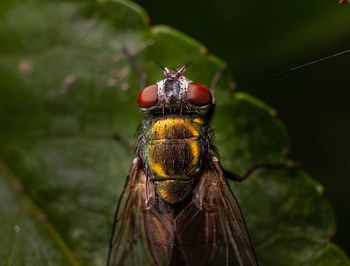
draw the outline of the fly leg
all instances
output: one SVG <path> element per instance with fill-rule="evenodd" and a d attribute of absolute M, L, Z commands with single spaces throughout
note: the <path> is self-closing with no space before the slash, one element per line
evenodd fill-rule
<path fill-rule="evenodd" d="M 131 50 L 126 47 L 123 47 L 122 51 L 125 56 L 136 73 L 139 83 L 139 88 L 142 89 L 144 88 L 146 84 L 146 80 L 147 76 L 140 63 L 137 59 L 136 56 L 137 53 L 133 53 Z"/>
<path fill-rule="evenodd" d="M 122 49 L 122 52 L 136 73 L 139 83 L 139 89 L 143 89 L 146 85 L 146 82 L 147 76 L 140 63 L 137 59 L 137 55 L 140 51 L 133 52 L 128 48 L 124 46 Z M 134 148 L 134 144 L 121 133 L 117 132 L 115 132 L 112 136 L 115 140 L 121 143 L 126 147 L 129 149 L 133 150 Z M 145 44 L 145 46 L 140 49 L 141 50 L 145 49 L 148 46 L 152 44 Z"/>
<path fill-rule="evenodd" d="M 295 170 L 300 168 L 299 164 L 294 163 L 290 164 L 291 163 L 281 163 L 277 164 L 261 163 L 257 163 L 248 168 L 245 172 L 241 175 L 238 174 L 229 170 L 224 169 L 224 173 L 226 177 L 230 180 L 241 182 L 247 178 L 251 175 L 257 170 L 263 169 L 268 170 L 286 170 L 284 169 Z"/>
<path fill-rule="evenodd" d="M 118 132 L 115 132 L 112 136 L 114 140 L 115 140 L 123 145 L 127 148 L 131 150 L 135 149 L 134 148 L 134 146 L 132 142 L 122 134 Z"/>
<path fill-rule="evenodd" d="M 228 70 L 228 66 L 225 62 L 223 66 L 223 67 L 220 68 L 214 75 L 211 81 L 209 89 L 211 90 L 209 91 L 214 91 L 214 90 L 216 87 L 219 81 L 227 70 Z"/>

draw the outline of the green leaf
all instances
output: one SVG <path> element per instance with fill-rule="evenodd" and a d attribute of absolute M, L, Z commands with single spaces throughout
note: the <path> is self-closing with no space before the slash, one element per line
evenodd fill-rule
<path fill-rule="evenodd" d="M 139 87 L 137 67 L 145 69 L 148 84 L 157 81 L 163 76 L 155 61 L 172 68 L 193 61 L 186 74 L 189 78 L 209 86 L 214 74 L 225 65 L 219 58 L 209 54 L 204 46 L 191 38 L 167 26 L 148 26 L 150 20 L 144 10 L 130 1 L 36 1 L 3 1 L 0 5 L 0 77 L 1 81 L 0 114 L 0 155 L 4 161 L 0 164 L 1 182 L 1 213 L 5 220 L 0 224 L 0 241 L 5 265 L 104 265 L 106 258 L 115 207 L 124 185 L 126 175 L 134 154 L 130 144 L 136 142 L 135 130 L 142 119 L 135 102 Z M 335 231 L 335 219 L 331 208 L 321 194 L 322 187 L 302 171 L 278 170 L 261 170 L 243 184 L 232 184 L 240 202 L 260 261 L 262 265 L 350 265 L 344 253 L 329 240 Z M 248 95 L 232 91 L 233 80 L 228 72 L 220 81 L 215 92 L 217 111 L 213 123 L 216 134 L 216 141 L 224 167 L 242 173 L 255 163 L 288 163 L 289 140 L 283 125 L 272 108 Z M 132 58 L 125 57 L 125 47 L 132 54 Z M 13 185 L 13 181 L 20 185 L 20 191 Z M 119 136 L 118 141 L 113 140 L 114 133 Z"/>
<path fill-rule="evenodd" d="M 0 228 L 1 238 L 1 248 L 0 259 L 1 265 L 38 265 L 38 263 L 45 265 L 78 265 L 74 256 L 67 247 L 53 226 L 47 220 L 45 215 L 32 201 L 28 196 L 23 193 L 20 181 L 16 179 L 1 161 L 0 164 L 0 198 L 1 202 L 0 209 L 2 219 Z"/>

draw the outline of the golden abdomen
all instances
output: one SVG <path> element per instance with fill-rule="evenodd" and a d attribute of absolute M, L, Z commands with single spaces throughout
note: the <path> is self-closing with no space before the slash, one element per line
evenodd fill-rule
<path fill-rule="evenodd" d="M 200 158 L 201 154 L 200 135 L 202 120 L 199 118 L 169 117 L 171 118 L 162 118 L 151 123 L 146 135 L 145 156 L 145 161 L 149 170 L 150 176 L 155 181 L 158 194 L 163 200 L 169 203 L 176 203 L 181 201 L 187 196 L 191 189 L 191 184 L 193 184 L 193 179 L 200 170 Z"/>

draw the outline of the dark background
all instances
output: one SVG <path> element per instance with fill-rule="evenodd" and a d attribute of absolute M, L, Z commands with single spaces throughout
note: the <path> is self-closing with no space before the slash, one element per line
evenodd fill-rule
<path fill-rule="evenodd" d="M 326 189 L 326 195 L 333 205 L 336 214 L 338 227 L 335 239 L 350 255 L 350 215 L 349 210 L 350 190 L 350 110 L 349 106 L 350 96 L 350 52 L 294 71 L 275 76 L 274 74 L 350 49 L 350 5 L 339 5 L 336 0 L 322 1 L 286 1 L 278 0 L 256 1 L 239 0 L 193 1 L 178 0 L 174 1 L 137 1 L 151 16 L 152 24 L 166 24 L 181 30 L 205 44 L 213 54 L 217 55 L 227 62 L 238 84 L 238 89 L 249 93 L 263 100 L 277 109 L 280 117 L 287 127 L 292 141 L 292 155 L 311 175 L 322 183 Z"/>

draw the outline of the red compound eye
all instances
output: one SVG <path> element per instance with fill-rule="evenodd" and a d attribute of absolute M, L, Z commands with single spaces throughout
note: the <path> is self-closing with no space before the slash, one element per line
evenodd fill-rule
<path fill-rule="evenodd" d="M 187 101 L 192 104 L 196 106 L 204 106 L 208 105 L 212 103 L 212 95 L 209 89 L 203 85 L 193 82 L 188 85 L 187 97 Z"/>
<path fill-rule="evenodd" d="M 155 84 L 153 84 L 141 90 L 138 96 L 137 103 L 139 107 L 144 108 L 148 108 L 152 107 L 157 103 L 158 99 L 158 86 Z"/>

